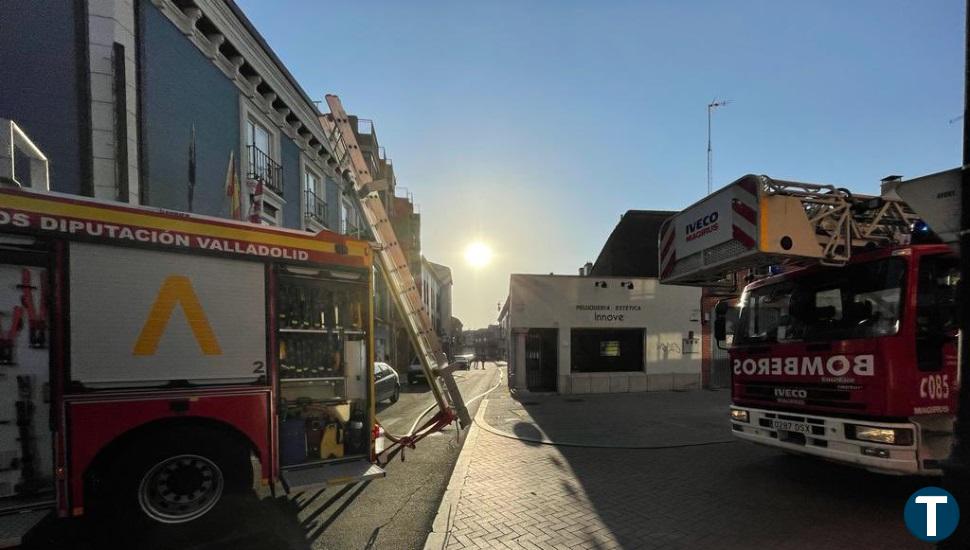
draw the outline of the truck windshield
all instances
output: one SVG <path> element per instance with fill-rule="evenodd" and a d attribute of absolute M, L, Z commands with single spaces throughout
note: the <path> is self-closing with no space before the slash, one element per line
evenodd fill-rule
<path fill-rule="evenodd" d="M 906 264 L 901 258 L 891 258 L 867 263 L 823 270 L 752 290 L 745 294 L 734 344 L 740 344 L 868 338 L 894 334 L 898 331 L 901 297 Z"/>

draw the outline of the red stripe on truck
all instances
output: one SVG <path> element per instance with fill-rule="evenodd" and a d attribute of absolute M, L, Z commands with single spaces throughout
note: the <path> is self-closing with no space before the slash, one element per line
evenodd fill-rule
<path fill-rule="evenodd" d="M 676 262 L 676 250 L 671 254 L 671 255 L 666 261 L 662 269 L 661 276 L 662 278 L 666 278 L 672 270 Z"/>
<path fill-rule="evenodd" d="M 665 257 L 673 244 L 675 235 L 674 231 L 668 229 L 667 233 L 664 237 L 664 242 L 662 250 L 661 257 Z"/>
<path fill-rule="evenodd" d="M 736 199 L 732 201 L 732 207 L 733 211 L 754 225 L 756 224 L 757 215 L 754 209 L 747 204 Z"/>
<path fill-rule="evenodd" d="M 738 186 L 752 195 L 757 196 L 757 187 L 754 178 L 744 178 L 741 181 L 737 182 Z"/>
<path fill-rule="evenodd" d="M 747 248 L 753 248 L 755 244 L 755 240 L 749 235 L 736 225 L 733 225 L 733 238 L 744 245 Z"/>

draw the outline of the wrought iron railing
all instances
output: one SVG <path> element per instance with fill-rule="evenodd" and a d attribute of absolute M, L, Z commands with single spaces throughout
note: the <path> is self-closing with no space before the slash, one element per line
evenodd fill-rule
<path fill-rule="evenodd" d="M 264 185 L 277 195 L 282 198 L 283 194 L 282 166 L 267 154 L 254 145 L 247 146 L 249 157 L 249 166 L 248 177 L 255 179 L 262 179 Z"/>
<path fill-rule="evenodd" d="M 313 220 L 325 226 L 329 227 L 328 220 L 327 205 L 326 201 L 320 198 L 316 193 L 309 189 L 305 190 L 306 207 L 305 216 L 309 219 Z"/>

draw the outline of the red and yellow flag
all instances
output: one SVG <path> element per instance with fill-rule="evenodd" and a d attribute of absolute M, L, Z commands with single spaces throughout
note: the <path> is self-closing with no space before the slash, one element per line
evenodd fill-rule
<path fill-rule="evenodd" d="M 234 151 L 230 151 L 229 163 L 228 165 L 225 186 L 226 195 L 230 200 L 230 218 L 237 220 L 242 219 L 240 186 L 236 172 L 234 158 Z"/>

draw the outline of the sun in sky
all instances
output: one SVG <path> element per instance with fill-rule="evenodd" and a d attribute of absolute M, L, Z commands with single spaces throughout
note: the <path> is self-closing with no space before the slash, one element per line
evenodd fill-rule
<path fill-rule="evenodd" d="M 493 254 L 491 249 L 487 244 L 477 241 L 468 245 L 465 249 L 464 256 L 467 263 L 474 268 L 483 268 L 491 262 Z"/>

